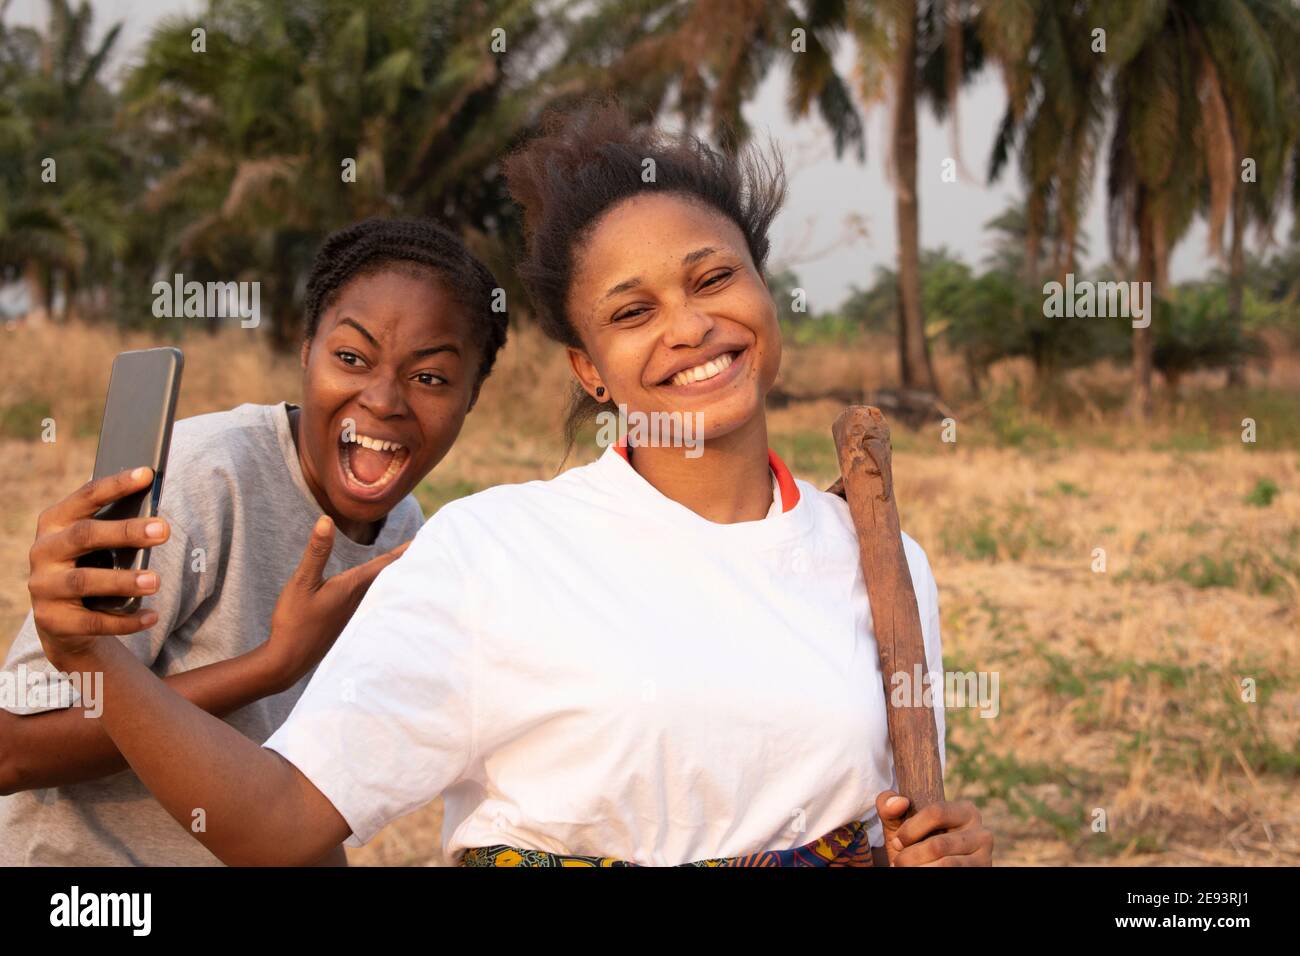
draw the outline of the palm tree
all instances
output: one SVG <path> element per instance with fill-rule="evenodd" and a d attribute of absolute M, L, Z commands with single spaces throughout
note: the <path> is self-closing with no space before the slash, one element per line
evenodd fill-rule
<path fill-rule="evenodd" d="M 1008 103 L 990 157 L 989 180 L 997 181 L 1014 153 L 1025 190 L 1025 206 L 1016 212 L 1008 211 L 990 226 L 1016 232 L 1024 238 L 1023 274 L 1027 283 L 1041 283 L 1040 266 L 1044 242 L 1049 242 L 1047 274 L 1062 278 L 1077 262 L 1079 227 L 1083 219 L 1106 121 L 1104 59 L 1092 50 L 1091 26 L 1096 13 L 1086 4 L 1061 4 L 1043 0 L 1026 3 L 990 3 L 981 11 L 980 32 L 987 50 L 1002 70 Z"/>
<path fill-rule="evenodd" d="M 1108 179 L 1112 243 L 1118 260 L 1137 242 L 1139 280 L 1150 282 L 1157 297 L 1166 295 L 1168 254 L 1197 211 L 1207 214 L 1216 251 L 1229 213 L 1232 218 L 1229 313 L 1240 322 L 1244 231 L 1249 218 L 1266 225 L 1284 192 L 1279 181 L 1288 150 L 1294 150 L 1294 108 L 1281 110 L 1278 103 L 1295 81 L 1282 71 L 1277 51 L 1296 47 L 1295 8 L 1281 0 L 1228 0 L 1213 4 L 1192 0 L 1150 0 L 1137 5 L 1100 0 L 1070 5 L 1038 0 L 1031 3 L 990 2 L 982 12 L 982 37 L 1007 79 L 1008 105 L 993 152 L 990 174 L 995 179 L 1014 150 L 1028 196 L 1027 272 L 1036 269 L 1044 224 L 1054 218 L 1059 225 L 1058 242 L 1051 254 L 1051 269 L 1060 275 L 1072 259 L 1074 237 L 1085 207 L 1110 108 L 1116 116 Z M 1145 417 L 1150 405 L 1152 332 L 1144 327 L 1134 331 L 1134 408 Z M 1243 186 L 1238 173 L 1246 155 L 1258 163 L 1258 185 Z M 1105 51 L 1095 48 L 1097 27 L 1104 29 Z"/>
<path fill-rule="evenodd" d="M 675 107 L 690 125 L 707 114 L 716 140 L 728 149 L 737 148 L 750 135 L 740 107 L 778 61 L 790 73 L 790 113 L 801 118 L 816 110 L 833 134 L 837 156 L 852 148 L 863 158 L 866 144 L 857 105 L 875 102 L 889 89 L 892 105 L 891 171 L 895 180 L 898 234 L 898 331 L 901 380 L 904 388 L 936 398 L 939 391 L 931 360 L 921 293 L 916 108 L 918 98 L 925 98 L 940 117 L 955 106 L 956 89 L 982 66 L 982 54 L 970 0 L 890 0 L 889 4 L 854 0 L 811 0 L 802 4 L 756 0 L 663 0 L 656 2 L 599 5 L 578 32 L 591 42 L 575 42 L 575 48 L 599 51 L 591 61 L 603 70 L 608 86 L 651 113 Z M 855 83 L 839 76 L 832 57 L 841 38 L 853 38 L 858 48 Z M 630 39 L 625 55 L 611 53 Z"/>
<path fill-rule="evenodd" d="M 365 215 L 405 212 L 435 215 L 459 230 L 491 261 L 505 258 L 499 236 L 509 232 L 514 215 L 495 162 L 528 127 L 556 91 L 538 89 L 539 59 L 556 33 L 533 4 L 496 0 L 468 4 L 434 0 L 357 5 L 343 0 L 313 0 L 288 6 L 240 0 L 211 0 L 201 17 L 168 19 L 154 33 L 126 86 L 129 117 L 161 164 L 150 178 L 144 206 L 172 239 L 160 258 L 167 267 L 231 278 L 247 274 L 261 280 L 275 344 L 288 349 L 298 340 L 300 280 L 323 233 Z M 206 29 L 206 55 L 191 51 L 191 30 Z M 501 28 L 508 52 L 495 51 L 486 24 Z"/>
<path fill-rule="evenodd" d="M 1035 390 L 1041 394 L 1055 370 L 1063 366 L 1059 317 L 1043 322 L 1040 304 L 1042 283 L 1051 277 L 1063 282 L 1084 253 L 1081 229 L 1107 117 L 1102 59 L 1090 48 L 1092 11 L 1088 6 L 1037 0 L 1029 3 L 991 3 L 982 8 L 979 25 L 985 48 L 1001 70 L 1008 101 L 990 155 L 988 179 L 996 182 L 1014 156 L 1026 198 L 985 225 L 998 236 L 987 285 L 995 274 L 1017 287 L 1017 294 L 1006 296 L 1013 312 L 1003 319 L 1017 329 L 1025 329 L 1036 371 Z M 1088 346 L 1093 333 L 1086 323 L 1064 330 L 1066 336 L 1081 335 Z M 1093 352 L 1082 348 L 1070 356 L 1074 363 Z"/>
<path fill-rule="evenodd" d="M 847 25 L 858 46 L 857 87 L 860 98 L 867 104 L 886 96 L 891 104 L 891 136 L 889 166 L 894 183 L 898 253 L 900 370 L 903 388 L 938 398 L 940 390 L 931 359 L 922 287 L 924 262 L 920 247 L 919 222 L 917 103 L 924 100 L 940 120 L 951 118 L 955 151 L 958 139 L 957 97 L 962 86 L 984 67 L 985 51 L 978 29 L 978 5 L 968 0 L 891 0 L 875 3 L 861 1 L 847 6 Z"/>
<path fill-rule="evenodd" d="M 1242 326 L 1244 294 L 1247 282 L 1247 259 L 1244 246 L 1245 228 L 1252 222 L 1267 237 L 1288 194 L 1300 208 L 1300 190 L 1289 189 L 1285 179 L 1287 169 L 1299 170 L 1300 154 L 1300 75 L 1294 57 L 1282 56 L 1270 60 L 1277 100 L 1273 123 L 1260 127 L 1256 126 L 1248 98 L 1243 102 L 1236 83 L 1230 88 L 1227 106 L 1235 152 L 1235 166 L 1239 169 L 1246 160 L 1254 164 L 1254 178 L 1251 183 L 1237 176 L 1232 196 L 1230 249 L 1228 257 L 1228 316 L 1235 328 Z M 1300 49 L 1300 10 L 1290 4 L 1255 0 L 1249 6 L 1264 32 L 1272 38 L 1277 51 Z M 1236 360 L 1228 365 L 1228 386 L 1244 385 L 1244 364 Z"/>
<path fill-rule="evenodd" d="M 1269 28 L 1275 21 L 1288 22 L 1284 0 L 1151 0 L 1136 13 L 1126 6 L 1123 17 L 1111 21 L 1109 56 L 1114 58 L 1113 102 L 1116 114 L 1107 189 L 1112 242 L 1120 260 L 1136 245 L 1138 280 L 1149 283 L 1157 301 L 1166 297 L 1169 288 L 1168 263 L 1171 250 L 1201 208 L 1208 211 L 1212 241 L 1217 243 L 1238 194 L 1240 146 L 1233 139 L 1249 130 L 1263 131 L 1279 121 L 1278 63 L 1284 51 Z M 1141 419 L 1150 415 L 1154 336 L 1150 326 L 1134 330 L 1134 410 Z"/>
<path fill-rule="evenodd" d="M 994 218 L 985 223 L 984 228 L 992 233 L 989 251 L 984 260 L 985 267 L 1022 281 L 1028 273 L 1030 288 L 1041 294 L 1042 279 L 1078 269 L 1080 260 L 1088 255 L 1089 237 L 1076 220 L 1071 226 L 1072 234 L 1067 241 L 1063 235 L 1064 228 L 1050 209 L 1043 220 L 1031 226 L 1028 200 L 1010 204 Z M 1071 257 L 1058 263 L 1055 259 L 1044 266 L 1041 261 L 1035 262 L 1034 271 L 1027 273 L 1026 261 L 1033 245 L 1045 243 L 1053 250 L 1072 249 Z"/>
<path fill-rule="evenodd" d="M 43 34 L 34 28 L 10 26 L 4 22 L 9 2 L 0 5 L 0 80 L 7 94 L 0 107 L 0 274 L 5 278 L 21 277 L 27 286 L 30 321 L 41 321 L 50 313 L 57 287 L 62 289 L 65 312 L 70 309 L 82 279 L 104 275 L 123 246 L 127 163 L 112 126 L 113 100 L 101 77 L 122 25 L 113 25 L 98 45 L 90 46 L 94 12 L 86 0 L 74 8 L 65 0 L 48 0 L 48 28 Z"/>
<path fill-rule="evenodd" d="M 560 76 L 578 81 L 585 88 L 616 94 L 635 113 L 651 117 L 670 111 L 678 113 L 689 128 L 707 120 L 713 140 L 730 152 L 749 141 L 751 132 L 741 109 L 779 60 L 791 79 L 788 106 L 792 116 L 805 117 L 815 109 L 833 135 L 837 156 L 851 149 L 864 159 L 865 143 L 862 123 L 847 81 L 834 69 L 833 54 L 846 26 L 844 2 L 813 2 L 803 11 L 785 0 L 625 0 L 592 5 L 574 4 L 574 17 L 565 31 L 569 43 Z"/>
<path fill-rule="evenodd" d="M 896 5 L 892 76 L 894 104 L 892 128 L 893 153 L 892 160 L 895 178 L 900 320 L 899 324 L 901 377 L 904 388 L 918 388 L 937 394 L 938 390 L 928 348 L 921 294 L 919 223 L 919 197 L 917 189 L 917 157 L 918 153 L 916 67 L 918 56 L 917 32 L 918 0 L 904 0 Z"/>

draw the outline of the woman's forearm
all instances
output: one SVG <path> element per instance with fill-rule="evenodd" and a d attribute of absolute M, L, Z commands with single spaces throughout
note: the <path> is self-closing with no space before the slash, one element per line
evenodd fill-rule
<path fill-rule="evenodd" d="M 200 709 L 155 676 L 115 638 L 102 637 L 73 659 L 53 661 L 61 670 L 103 674 L 103 715 L 97 720 L 127 762 L 169 814 L 222 861 L 234 865 L 307 865 L 317 861 L 346 838 L 350 829 L 336 809 L 296 768 L 272 751 L 259 746 L 220 719 Z"/>
<path fill-rule="evenodd" d="M 127 764 L 99 721 L 78 706 L 28 716 L 18 716 L 0 710 L 0 794 L 73 784 L 95 779 L 124 770 Z M 285 689 L 288 683 L 262 646 L 247 654 L 167 677 L 165 683 L 192 704 L 220 718 L 255 701 Z"/>

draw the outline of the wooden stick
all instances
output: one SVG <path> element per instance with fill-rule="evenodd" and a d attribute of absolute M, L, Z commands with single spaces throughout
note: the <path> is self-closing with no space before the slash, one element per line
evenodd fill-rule
<path fill-rule="evenodd" d="M 925 703 L 925 687 L 916 687 L 916 674 L 928 674 L 919 610 L 905 554 L 893 486 L 889 428 L 879 408 L 858 405 L 846 407 L 832 427 L 842 476 L 828 491 L 846 498 L 860 546 L 860 558 L 870 605 L 887 705 L 887 722 L 899 792 L 911 800 L 907 816 L 945 798 L 933 705 Z M 901 675 L 909 692 L 900 703 L 895 703 L 894 675 Z M 942 692 L 942 684 L 931 688 L 931 694 Z"/>

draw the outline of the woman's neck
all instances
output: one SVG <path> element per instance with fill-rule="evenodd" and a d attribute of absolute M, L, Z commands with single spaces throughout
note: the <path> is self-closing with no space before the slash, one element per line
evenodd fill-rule
<path fill-rule="evenodd" d="M 765 416 L 761 414 L 723 437 L 704 441 L 699 457 L 687 458 L 683 448 L 663 447 L 637 447 L 629 449 L 629 462 L 637 473 L 661 493 L 710 521 L 724 524 L 763 519 L 767 515 L 773 500 L 772 481 L 768 459 L 768 442 Z"/>

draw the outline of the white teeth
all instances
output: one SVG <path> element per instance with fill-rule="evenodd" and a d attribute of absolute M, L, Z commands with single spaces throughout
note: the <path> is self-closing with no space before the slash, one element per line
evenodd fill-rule
<path fill-rule="evenodd" d="M 733 361 L 733 353 L 727 353 L 700 365 L 676 373 L 670 380 L 673 385 L 685 385 L 709 379 L 719 374 L 731 365 Z"/>
<path fill-rule="evenodd" d="M 406 447 L 399 442 L 388 440 L 382 440 L 359 434 L 354 434 L 350 441 L 368 449 L 379 451 L 397 451 Z M 348 443 L 349 439 L 344 435 L 343 442 Z"/>

